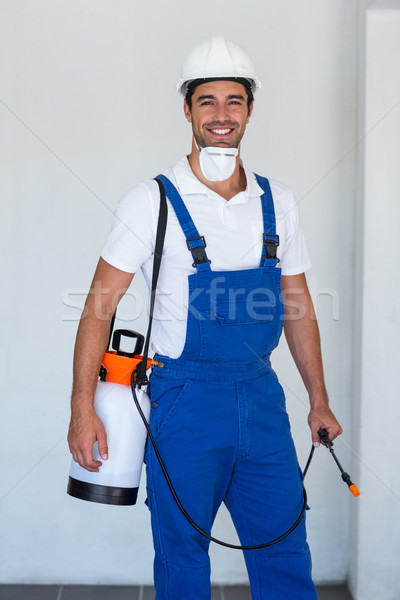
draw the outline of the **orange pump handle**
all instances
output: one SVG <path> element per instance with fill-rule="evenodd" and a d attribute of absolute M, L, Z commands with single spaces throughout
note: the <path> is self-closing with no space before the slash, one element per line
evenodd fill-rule
<path fill-rule="evenodd" d="M 103 355 L 102 365 L 106 370 L 106 381 L 131 386 L 131 378 L 132 372 L 136 369 L 137 365 L 141 362 L 143 357 L 136 354 L 134 358 L 118 355 L 116 351 L 108 351 Z M 147 358 L 147 370 L 153 365 L 158 365 L 157 361 Z"/>

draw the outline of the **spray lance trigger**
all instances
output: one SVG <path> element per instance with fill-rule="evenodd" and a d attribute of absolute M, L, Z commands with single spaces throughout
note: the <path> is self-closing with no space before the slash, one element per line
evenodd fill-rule
<path fill-rule="evenodd" d="M 332 448 L 333 444 L 328 435 L 328 433 L 326 429 L 321 429 L 317 432 L 320 438 L 322 444 L 326 446 L 328 448 Z"/>
<path fill-rule="evenodd" d="M 318 431 L 318 434 L 322 444 L 326 446 L 334 459 L 340 471 L 341 471 L 342 479 L 348 486 L 351 493 L 356 497 L 360 496 L 360 493 L 356 485 L 352 482 L 349 473 L 345 472 L 336 456 L 336 455 L 333 449 L 333 442 L 329 438 L 328 433 L 326 429 L 322 429 Z"/>

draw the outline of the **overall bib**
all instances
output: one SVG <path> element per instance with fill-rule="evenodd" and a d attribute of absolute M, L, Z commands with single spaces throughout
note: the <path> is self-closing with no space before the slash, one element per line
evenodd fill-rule
<path fill-rule="evenodd" d="M 150 426 L 173 485 L 183 505 L 194 521 L 209 534 L 219 507 L 223 501 L 229 510 L 242 545 L 258 545 L 280 536 L 295 522 L 302 508 L 302 479 L 290 430 L 283 390 L 270 364 L 270 354 L 277 345 L 282 331 L 284 314 L 276 255 L 277 236 L 273 200 L 268 180 L 257 176 L 257 181 L 264 192 L 261 198 L 264 226 L 263 244 L 259 268 L 234 271 L 213 271 L 205 251 L 205 239 L 200 236 L 178 191 L 165 176 L 157 176 L 163 182 L 167 196 L 177 216 L 194 259 L 195 272 L 189 276 L 189 301 L 186 340 L 181 356 L 177 360 L 156 354 L 155 359 L 164 363 L 163 368 L 155 367 L 150 379 L 149 391 L 152 403 Z M 154 576 L 157 600 L 210 600 L 210 563 L 208 553 L 209 541 L 191 526 L 174 501 L 149 440 L 146 447 L 147 490 L 155 551 Z M 317 596 L 311 577 L 311 563 L 303 517 L 298 527 L 281 542 L 263 549 L 244 551 L 253 600 L 316 600 Z"/>

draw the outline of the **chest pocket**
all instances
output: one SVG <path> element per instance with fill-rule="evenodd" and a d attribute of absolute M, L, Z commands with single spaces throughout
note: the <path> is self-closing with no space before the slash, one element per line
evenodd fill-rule
<path fill-rule="evenodd" d="M 241 295 L 237 289 L 235 298 L 216 298 L 211 304 L 211 310 L 203 314 L 204 319 L 199 321 L 200 333 L 200 358 L 220 362 L 255 362 L 269 354 L 277 345 L 283 325 L 282 312 L 279 296 L 277 298 L 272 290 L 265 291 L 262 287 Z"/>
<path fill-rule="evenodd" d="M 259 288 L 245 294 L 244 290 L 236 290 L 234 297 L 217 299 L 212 303 L 211 318 L 216 320 L 221 325 L 243 325 L 262 324 L 266 322 L 274 320 L 277 312 L 277 299 L 274 293 L 268 289 Z"/>

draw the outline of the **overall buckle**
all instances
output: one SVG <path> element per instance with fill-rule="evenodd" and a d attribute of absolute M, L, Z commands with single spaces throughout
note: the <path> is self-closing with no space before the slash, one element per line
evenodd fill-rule
<path fill-rule="evenodd" d="M 212 263 L 207 257 L 205 252 L 206 242 L 204 236 L 195 237 L 186 239 L 186 243 L 188 248 L 191 252 L 195 261 L 191 265 L 194 267 L 199 264 L 209 262 L 207 263 Z M 203 245 L 196 246 L 191 248 L 190 242 L 195 241 L 200 239 L 203 243 Z"/>
<path fill-rule="evenodd" d="M 265 249 L 265 255 L 264 259 L 274 259 L 280 262 L 280 260 L 277 256 L 277 249 L 279 245 L 279 235 L 267 233 L 263 233 L 263 245 Z"/>

